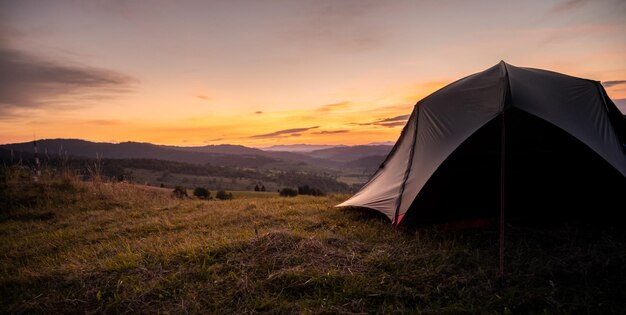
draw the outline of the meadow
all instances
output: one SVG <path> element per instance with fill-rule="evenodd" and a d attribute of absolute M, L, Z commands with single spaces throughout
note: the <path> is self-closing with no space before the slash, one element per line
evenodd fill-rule
<path fill-rule="evenodd" d="M 396 313 L 444 314 L 621 313 L 626 309 L 626 237 L 620 228 L 584 228 L 567 225 L 547 227 L 507 226 L 506 275 L 498 276 L 498 233 L 496 228 L 449 230 L 436 226 L 416 228 L 393 228 L 387 220 L 366 211 L 333 207 L 349 195 L 281 197 L 267 193 L 236 193 L 233 200 L 223 201 L 174 198 L 169 190 L 122 183 L 77 180 L 70 176 L 34 181 L 29 177 L 5 176 L 0 184 L 0 313 Z"/>

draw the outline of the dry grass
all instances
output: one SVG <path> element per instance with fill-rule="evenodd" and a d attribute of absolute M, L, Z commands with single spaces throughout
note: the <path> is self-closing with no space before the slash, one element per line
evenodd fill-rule
<path fill-rule="evenodd" d="M 497 237 L 495 230 L 479 231 L 445 232 L 430 228 L 413 231 L 392 228 L 388 222 L 364 212 L 331 208 L 347 196 L 279 198 L 241 198 L 229 201 L 174 200 L 167 191 L 124 184 L 112 184 L 65 179 L 34 183 L 27 180 L 7 180 L 0 188 L 0 311 L 10 313 L 69 313 L 88 312 L 125 313 L 417 313 L 432 314 L 485 313 L 619 313 L 626 308 L 626 239 L 617 231 L 561 227 L 557 229 L 510 227 L 507 255 L 509 272 L 505 278 L 496 277 Z"/>

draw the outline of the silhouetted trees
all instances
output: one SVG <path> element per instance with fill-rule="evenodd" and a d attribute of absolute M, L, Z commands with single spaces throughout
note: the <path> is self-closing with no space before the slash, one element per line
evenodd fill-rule
<path fill-rule="evenodd" d="M 303 195 L 322 196 L 325 194 L 319 189 L 314 188 L 307 186 L 309 185 L 305 185 L 303 186 L 299 186 L 298 189 L 298 194 Z"/>
<path fill-rule="evenodd" d="M 185 188 L 181 186 L 176 186 L 173 191 L 174 196 L 178 198 L 181 198 L 188 197 L 187 191 L 186 188 Z"/>
<path fill-rule="evenodd" d="M 221 190 L 216 193 L 216 198 L 220 200 L 229 200 L 233 199 L 233 197 L 232 193 L 227 193 L 226 191 L 222 190 Z"/>
<path fill-rule="evenodd" d="M 294 189 L 290 188 L 284 188 L 280 190 L 279 194 L 280 196 L 289 197 L 294 197 L 298 195 L 298 191 Z"/>
<path fill-rule="evenodd" d="M 201 199 L 209 199 L 210 197 L 210 190 L 209 192 L 206 188 L 200 187 L 196 187 L 194 190 L 193 195 Z"/>

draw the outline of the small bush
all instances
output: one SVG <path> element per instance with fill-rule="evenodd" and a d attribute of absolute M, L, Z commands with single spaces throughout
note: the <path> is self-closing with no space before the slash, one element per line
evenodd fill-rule
<path fill-rule="evenodd" d="M 174 196 L 178 198 L 183 198 L 188 196 L 186 189 L 187 188 L 185 188 L 181 186 L 176 186 L 173 191 Z"/>
<path fill-rule="evenodd" d="M 228 193 L 223 190 L 221 190 L 216 193 L 216 198 L 220 200 L 232 200 L 233 198 L 233 197 L 232 193 Z"/>
<path fill-rule="evenodd" d="M 298 189 L 298 194 L 303 195 L 322 196 L 324 196 L 324 193 L 319 189 L 314 188 L 307 186 L 309 185 L 305 185 L 303 186 L 299 186 Z"/>
<path fill-rule="evenodd" d="M 194 190 L 193 195 L 200 199 L 209 199 L 210 197 L 210 190 L 209 192 L 206 188 L 200 187 L 196 187 Z"/>
<path fill-rule="evenodd" d="M 298 191 L 294 189 L 288 188 L 284 188 L 279 191 L 280 196 L 289 197 L 294 197 L 298 195 Z"/>

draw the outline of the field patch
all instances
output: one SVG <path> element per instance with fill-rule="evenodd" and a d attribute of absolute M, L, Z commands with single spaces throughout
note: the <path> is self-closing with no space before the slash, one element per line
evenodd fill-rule
<path fill-rule="evenodd" d="M 485 313 L 577 313 L 581 312 L 618 313 L 626 307 L 626 237 L 615 229 L 589 229 L 567 226 L 553 228 L 509 227 L 507 237 L 507 275 L 497 277 L 497 230 L 444 231 L 431 227 L 415 230 L 395 229 L 385 220 L 361 211 L 333 208 L 348 195 L 279 197 L 273 192 L 234 192 L 235 199 L 224 201 L 173 198 L 170 191 L 121 183 L 115 184 L 67 180 L 35 183 L 27 181 L 3 182 L 0 197 L 0 294 L 0 308 L 3 312 L 50 313 L 100 312 L 295 313 L 349 313 L 422 312 L 430 314 Z"/>

